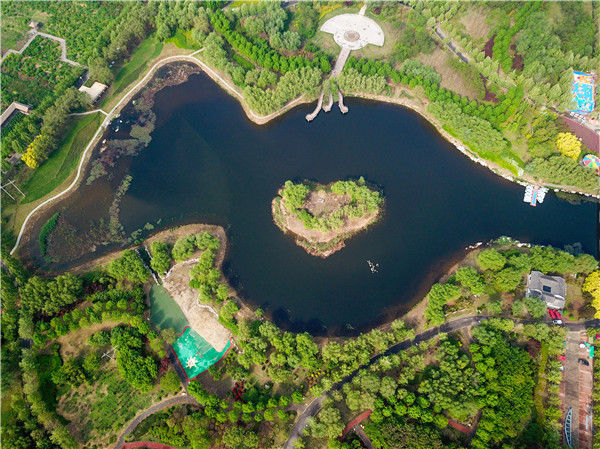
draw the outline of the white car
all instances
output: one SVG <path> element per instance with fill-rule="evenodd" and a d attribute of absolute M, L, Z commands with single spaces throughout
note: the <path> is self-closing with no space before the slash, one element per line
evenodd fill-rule
<path fill-rule="evenodd" d="M 558 319 L 554 319 L 553 322 L 553 324 L 557 325 L 561 325 L 563 324 L 562 320 Z"/>

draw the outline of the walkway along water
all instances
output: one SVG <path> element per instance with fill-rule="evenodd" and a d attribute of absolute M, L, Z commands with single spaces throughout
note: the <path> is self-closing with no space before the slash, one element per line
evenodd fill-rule
<path fill-rule="evenodd" d="M 495 317 L 486 315 L 481 315 L 461 318 L 456 320 L 445 323 L 438 327 L 431 328 L 415 336 L 414 340 L 405 340 L 392 346 L 382 353 L 375 356 L 366 364 L 360 367 L 352 373 L 337 383 L 329 390 L 312 401 L 298 418 L 291 431 L 288 439 L 282 449 L 293 449 L 295 440 L 302 436 L 304 430 L 308 423 L 310 418 L 316 417 L 322 407 L 324 399 L 334 391 L 339 391 L 345 383 L 350 381 L 363 369 L 370 367 L 382 357 L 398 353 L 420 343 L 431 339 L 442 333 L 447 333 L 477 325 L 489 319 Z M 600 319 L 587 320 L 589 321 L 565 323 L 564 326 L 571 332 L 575 331 L 579 332 L 591 327 L 600 327 Z M 516 323 L 520 323 L 525 324 L 531 322 L 538 322 L 540 321 L 529 320 L 511 319 Z"/>
<path fill-rule="evenodd" d="M 178 55 L 167 57 L 157 62 L 147 73 L 142 79 L 126 92 L 116 105 L 107 113 L 101 109 L 97 110 L 107 116 L 91 139 L 84 150 L 77 168 L 76 177 L 66 189 L 47 199 L 34 208 L 25 218 L 18 234 L 15 244 L 10 253 L 14 254 L 19 245 L 27 225 L 31 217 L 37 212 L 47 205 L 60 198 L 75 188 L 80 182 L 84 167 L 89 155 L 101 133 L 105 130 L 117 113 L 122 105 L 128 102 L 135 93 L 148 82 L 150 78 L 154 75 L 157 69 L 172 62 L 181 61 L 187 61 L 199 65 L 207 74 L 227 91 L 238 98 L 248 116 L 257 123 L 265 123 L 289 109 L 301 103 L 304 97 L 300 96 L 292 100 L 278 110 L 270 114 L 263 116 L 257 114 L 247 107 L 242 95 L 234 87 L 208 66 L 194 56 L 203 50 L 203 48 L 186 55 Z"/>

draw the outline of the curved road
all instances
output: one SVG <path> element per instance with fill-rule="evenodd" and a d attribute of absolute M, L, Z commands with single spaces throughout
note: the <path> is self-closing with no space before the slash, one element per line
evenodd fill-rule
<path fill-rule="evenodd" d="M 193 397 L 186 394 L 170 398 L 163 401 L 150 407 L 140 414 L 135 417 L 129 424 L 121 434 L 118 439 L 114 449 L 119 449 L 123 446 L 125 437 L 135 429 L 139 423 L 151 415 L 157 412 L 176 405 L 189 404 L 198 404 L 196 400 Z"/>
<path fill-rule="evenodd" d="M 480 315 L 461 318 L 427 330 L 416 335 L 413 340 L 405 340 L 390 347 L 384 352 L 373 357 L 367 364 L 362 366 L 340 381 L 336 383 L 333 387 L 322 395 L 314 399 L 306 408 L 299 417 L 291 430 L 290 435 L 282 449 L 293 449 L 295 440 L 302 435 L 302 433 L 308 423 L 309 418 L 315 417 L 321 409 L 323 401 L 332 391 L 339 390 L 343 385 L 357 375 L 360 370 L 370 366 L 382 357 L 397 353 L 414 345 L 430 339 L 441 333 L 446 333 L 480 324 L 482 322 L 495 316 Z M 564 327 L 571 331 L 579 331 L 584 330 L 590 327 L 600 327 L 600 319 L 595 319 L 581 322 L 564 323 Z M 528 320 L 512 319 L 516 323 L 526 323 L 539 322 L 539 320 Z M 494 317 L 497 318 L 508 318 L 506 317 Z"/>

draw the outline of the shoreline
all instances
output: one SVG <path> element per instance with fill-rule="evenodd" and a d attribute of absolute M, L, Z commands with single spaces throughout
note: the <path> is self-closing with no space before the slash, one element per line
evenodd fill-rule
<path fill-rule="evenodd" d="M 466 146 L 461 140 L 449 134 L 429 112 L 425 110 L 426 103 L 421 100 L 412 100 L 408 98 L 403 98 L 359 92 L 345 93 L 346 97 L 351 97 L 394 104 L 407 108 L 418 114 L 429 123 L 436 128 L 437 132 L 447 141 L 452 144 L 455 148 L 472 161 L 487 168 L 495 174 L 511 182 L 524 186 L 531 184 L 546 187 L 556 192 L 562 192 L 579 195 L 600 200 L 600 193 L 595 194 L 578 190 L 570 189 L 563 186 L 546 182 L 542 182 L 536 181 L 527 175 L 523 174 L 522 179 L 517 178 L 508 170 L 499 166 L 496 164 L 480 157 Z M 417 105 L 417 101 L 421 103 L 421 105 Z"/>
<path fill-rule="evenodd" d="M 310 255 L 324 259 L 344 248 L 346 241 L 361 232 L 365 231 L 379 220 L 381 208 L 378 208 L 376 212 L 369 214 L 367 221 L 364 225 L 358 228 L 349 230 L 333 236 L 329 240 L 317 241 L 311 240 L 306 236 L 292 230 L 289 226 L 288 220 L 296 218 L 282 205 L 281 196 L 277 196 L 272 200 L 271 207 L 274 224 L 285 234 L 292 237 L 297 245 L 301 247 Z"/>
<path fill-rule="evenodd" d="M 81 182 L 82 174 L 86 169 L 93 149 L 103 134 L 103 131 L 139 90 L 143 88 L 159 68 L 171 63 L 181 61 L 194 63 L 204 71 L 210 78 L 230 95 L 234 96 L 238 100 L 248 119 L 258 125 L 263 125 L 281 116 L 293 108 L 302 104 L 312 103 L 313 99 L 307 99 L 301 96 L 291 101 L 278 110 L 266 116 L 260 116 L 253 112 L 244 100 L 243 95 L 217 72 L 196 56 L 203 48 L 191 53 L 166 57 L 156 62 L 138 82 L 124 94 L 114 107 L 107 113 L 105 118 L 85 149 L 78 165 L 75 179 L 62 191 L 44 200 L 31 210 L 22 223 L 15 244 L 10 253 L 14 254 L 17 250 L 28 225 L 33 225 L 29 222 L 37 212 L 44 210 L 56 200 L 60 198 L 67 198 L 69 194 L 76 190 Z M 486 167 L 495 174 L 511 182 L 526 186 L 527 182 L 514 177 L 509 171 L 477 156 L 458 139 L 446 132 L 435 119 L 423 107 L 427 104 L 420 100 L 416 100 L 357 92 L 349 92 L 346 96 L 390 103 L 402 106 L 410 109 L 418 114 L 436 128 L 439 134 L 472 161 Z M 548 187 L 556 192 L 560 191 L 583 196 L 600 200 L 600 195 L 567 188 L 549 183 L 538 183 L 529 177 L 530 183 Z"/>

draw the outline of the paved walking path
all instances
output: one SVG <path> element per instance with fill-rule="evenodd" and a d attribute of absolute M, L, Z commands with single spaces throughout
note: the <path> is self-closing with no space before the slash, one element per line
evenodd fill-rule
<path fill-rule="evenodd" d="M 360 425 L 356 425 L 354 428 L 355 432 L 362 442 L 367 449 L 375 449 L 375 448 L 366 434 L 363 429 Z"/>
<path fill-rule="evenodd" d="M 386 351 L 375 356 L 367 363 L 337 383 L 329 390 L 322 395 L 313 400 L 299 417 L 292 429 L 289 437 L 282 449 L 293 449 L 294 441 L 302 435 L 303 431 L 311 417 L 315 417 L 321 409 L 323 401 L 332 391 L 340 390 L 343 385 L 354 378 L 360 370 L 367 368 L 376 362 L 382 357 L 397 353 L 410 347 L 433 338 L 441 333 L 447 333 L 461 329 L 474 326 L 494 316 L 482 315 L 460 318 L 437 327 L 431 328 L 416 335 L 413 340 L 405 340 L 390 347 Z M 582 331 L 589 327 L 600 327 L 600 319 L 596 319 L 583 322 L 573 322 L 563 324 L 569 331 Z M 523 320 L 510 318 L 516 323 L 520 323 L 524 324 L 532 322 L 540 322 L 535 320 Z"/>
<path fill-rule="evenodd" d="M 89 115 L 94 113 L 99 112 L 105 115 L 106 116 L 108 116 L 108 113 L 101 109 L 95 109 L 93 110 L 89 110 L 91 111 L 72 113 L 68 115 L 73 116 L 84 116 Z"/>
<path fill-rule="evenodd" d="M 350 53 L 350 49 L 345 47 L 342 47 L 340 52 L 336 60 L 333 71 L 331 72 L 331 76 L 335 77 L 339 75 L 342 71 L 348 58 Z"/>
<path fill-rule="evenodd" d="M 67 58 L 67 54 L 66 43 L 65 39 L 46 33 L 41 32 L 37 30 L 31 30 L 26 33 L 30 35 L 26 42 L 20 50 L 9 49 L 5 54 L 2 60 L 4 60 L 8 54 L 22 54 L 36 37 L 39 36 L 50 39 L 56 41 L 60 44 L 61 48 L 61 55 L 60 60 L 71 65 L 76 66 L 80 66 L 82 65 Z"/>
<path fill-rule="evenodd" d="M 372 412 L 372 410 L 366 410 L 353 419 L 347 424 L 342 433 L 342 438 L 351 430 L 355 427 L 359 425 L 359 424 L 370 416 Z"/>
<path fill-rule="evenodd" d="M 578 402 L 579 394 L 579 374 L 578 363 L 580 336 L 580 331 L 568 331 L 566 338 L 566 353 L 564 382 L 565 384 L 565 395 L 564 406 L 565 414 L 572 407 L 572 440 L 575 447 L 578 447 L 578 434 L 579 412 Z"/>
<path fill-rule="evenodd" d="M 176 405 L 191 404 L 198 404 L 194 398 L 186 394 L 170 398 L 152 406 L 141 413 L 134 418 L 120 435 L 114 448 L 115 449 L 121 449 L 124 443 L 124 439 L 135 429 L 138 424 L 151 415 L 157 412 Z"/>
<path fill-rule="evenodd" d="M 580 329 L 568 331 L 566 339 L 565 358 L 565 369 L 561 387 L 563 422 L 563 440 L 564 438 L 564 419 L 569 409 L 572 409 L 571 428 L 571 437 L 573 446 L 582 449 L 591 449 L 593 445 L 593 432 L 592 421 L 593 411 L 592 407 L 593 377 L 593 359 L 589 358 L 588 348 L 579 348 L 581 342 L 587 341 L 587 334 Z M 581 359 L 588 361 L 589 365 L 578 362 Z"/>
<path fill-rule="evenodd" d="M 103 111 L 106 117 L 84 150 L 78 166 L 76 176 L 72 183 L 64 190 L 53 196 L 47 199 L 34 208 L 26 217 L 22 224 L 14 246 L 10 252 L 11 256 L 17 249 L 23 236 L 26 226 L 33 215 L 43 207 L 58 199 L 76 187 L 81 179 L 86 159 L 96 142 L 100 134 L 108 125 L 114 117 L 115 113 L 122 104 L 128 102 L 131 98 L 154 74 L 157 69 L 169 63 L 179 61 L 184 61 L 191 62 L 200 66 L 214 79 L 218 81 L 224 88 L 239 98 L 243 106 L 246 106 L 242 95 L 231 85 L 212 69 L 194 56 L 204 49 L 199 49 L 188 55 L 178 55 L 167 57 L 157 62 L 141 80 L 127 92 L 111 110 L 107 113 Z M 256 115 L 248 106 L 244 108 L 248 115 L 260 123 L 265 123 L 287 110 L 298 104 L 302 101 L 303 97 L 299 97 L 291 101 L 278 110 L 265 116 Z"/>

